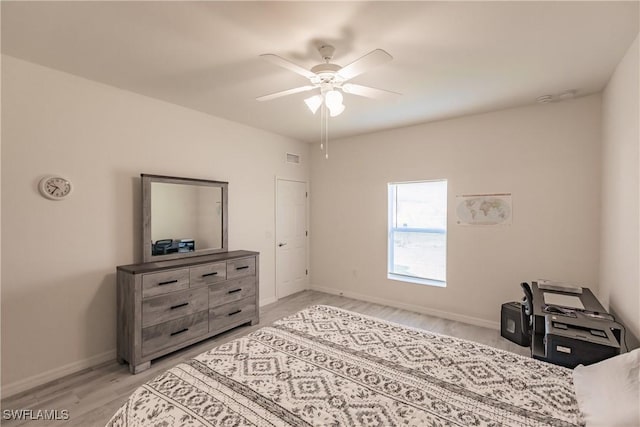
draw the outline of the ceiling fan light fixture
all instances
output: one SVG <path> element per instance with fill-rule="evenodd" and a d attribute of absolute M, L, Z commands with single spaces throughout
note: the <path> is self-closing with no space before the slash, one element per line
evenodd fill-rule
<path fill-rule="evenodd" d="M 365 72 L 369 69 L 393 59 L 388 53 L 381 49 L 376 49 L 368 53 L 344 67 L 331 63 L 335 48 L 330 45 L 321 45 L 318 50 L 324 62 L 313 67 L 309 70 L 275 54 L 265 54 L 260 56 L 283 68 L 287 69 L 308 79 L 310 84 L 305 86 L 278 92 L 256 98 L 259 101 L 266 101 L 289 95 L 320 88 L 320 94 L 312 96 L 304 100 L 307 106 L 314 115 L 320 109 L 320 132 L 321 148 L 325 153 L 325 157 L 328 158 L 329 128 L 329 117 L 335 117 L 344 112 L 343 92 L 370 98 L 379 98 L 396 93 L 361 85 L 345 83 L 349 80 Z"/>
<path fill-rule="evenodd" d="M 344 104 L 340 104 L 329 109 L 330 117 L 335 117 L 341 114 L 345 109 L 345 105 Z"/>
<path fill-rule="evenodd" d="M 337 90 L 333 89 L 328 91 L 324 94 L 325 98 L 325 105 L 331 110 L 337 109 L 343 102 L 343 97 L 342 93 Z"/>
<path fill-rule="evenodd" d="M 315 95 L 313 96 L 305 99 L 304 101 L 307 106 L 313 114 L 317 114 L 316 113 L 322 104 L 323 100 L 323 99 L 322 95 Z"/>

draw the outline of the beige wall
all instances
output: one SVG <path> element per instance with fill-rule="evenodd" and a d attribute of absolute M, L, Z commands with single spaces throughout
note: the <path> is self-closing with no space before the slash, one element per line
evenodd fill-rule
<path fill-rule="evenodd" d="M 512 109 L 382 132 L 330 142 L 330 159 L 324 160 L 319 150 L 312 150 L 311 207 L 311 282 L 315 288 L 493 327 L 498 327 L 501 303 L 522 298 L 519 282 L 539 278 L 578 283 L 595 289 L 598 283 L 600 183 L 601 98 L 596 95 L 564 102 Z M 448 179 L 449 200 L 447 288 L 440 288 L 388 280 L 386 276 L 387 252 L 387 182 L 439 179 Z M 513 225 L 485 227 L 456 226 L 453 214 L 456 194 L 513 193 Z"/>
<path fill-rule="evenodd" d="M 139 175 L 143 172 L 229 181 L 229 249 L 247 249 L 261 252 L 260 291 L 263 302 L 275 298 L 274 243 L 274 192 L 276 176 L 308 180 L 308 166 L 285 164 L 285 152 L 301 153 L 304 162 L 308 157 L 308 146 L 294 140 L 196 112 L 12 58 L 2 56 L 2 345 L 2 370 L 3 392 L 14 391 L 99 362 L 115 358 L 115 266 L 140 261 L 141 208 Z M 76 188 L 70 198 L 59 202 L 46 200 L 38 194 L 37 183 L 42 175 L 60 174 L 72 180 Z"/>
<path fill-rule="evenodd" d="M 603 96 L 602 204 L 600 297 L 636 337 L 640 337 L 640 201 L 640 159 L 639 102 L 640 96 L 639 81 L 639 43 L 637 37 L 616 69 L 605 90 Z M 639 345 L 635 340 L 634 346 Z"/>

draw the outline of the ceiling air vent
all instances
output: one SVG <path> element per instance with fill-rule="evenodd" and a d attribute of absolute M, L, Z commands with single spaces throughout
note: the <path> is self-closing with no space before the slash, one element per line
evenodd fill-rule
<path fill-rule="evenodd" d="M 296 164 L 300 164 L 300 155 L 296 154 L 288 153 L 286 153 L 286 162 L 289 163 Z"/>

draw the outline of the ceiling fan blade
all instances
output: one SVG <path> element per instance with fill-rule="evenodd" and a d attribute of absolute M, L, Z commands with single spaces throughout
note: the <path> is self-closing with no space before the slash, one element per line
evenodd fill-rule
<path fill-rule="evenodd" d="M 274 54 L 262 54 L 261 57 L 275 64 L 308 78 L 312 78 L 316 76 L 316 74 L 300 66 L 281 57 Z"/>
<path fill-rule="evenodd" d="M 376 49 L 362 57 L 340 69 L 337 73 L 344 80 L 348 80 L 363 73 L 376 66 L 389 61 L 393 59 L 393 57 L 385 51 L 381 49 Z"/>
<path fill-rule="evenodd" d="M 366 86 L 351 83 L 347 83 L 342 86 L 342 90 L 346 93 L 352 94 L 369 98 L 373 98 L 377 99 L 388 98 L 395 96 L 401 95 L 400 93 L 384 90 Z"/>
<path fill-rule="evenodd" d="M 257 101 L 266 101 L 285 96 L 297 93 L 304 92 L 311 90 L 315 88 L 315 86 L 309 85 L 291 89 L 270 94 L 266 95 L 256 98 Z"/>

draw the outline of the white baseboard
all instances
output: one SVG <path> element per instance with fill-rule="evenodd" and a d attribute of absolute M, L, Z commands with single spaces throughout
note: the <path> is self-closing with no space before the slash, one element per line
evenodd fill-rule
<path fill-rule="evenodd" d="M 268 298 L 262 299 L 259 301 L 259 306 L 261 307 L 275 302 L 278 300 L 277 297 L 273 296 Z"/>
<path fill-rule="evenodd" d="M 331 288 L 316 286 L 311 286 L 311 290 L 333 294 L 370 302 L 402 309 L 456 321 L 497 330 L 500 330 L 500 323 L 457 313 L 450 312 L 429 308 L 422 306 L 394 301 L 357 293 Z"/>
<path fill-rule="evenodd" d="M 31 389 L 66 376 L 95 366 L 110 361 L 116 362 L 116 350 L 114 349 L 103 353 L 56 368 L 50 370 L 3 386 L 1 392 L 3 399 Z"/>

